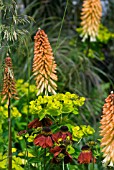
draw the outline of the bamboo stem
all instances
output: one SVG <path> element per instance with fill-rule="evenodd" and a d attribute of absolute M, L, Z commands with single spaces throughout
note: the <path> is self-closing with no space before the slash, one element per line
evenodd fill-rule
<path fill-rule="evenodd" d="M 12 139 L 11 126 L 11 114 L 10 109 L 11 101 L 9 100 L 11 100 L 9 96 L 8 101 L 8 137 L 9 141 L 8 148 L 8 170 L 12 170 Z"/>

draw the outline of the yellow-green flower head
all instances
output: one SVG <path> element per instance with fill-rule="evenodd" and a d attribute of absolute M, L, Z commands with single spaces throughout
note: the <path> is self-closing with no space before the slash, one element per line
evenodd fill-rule
<path fill-rule="evenodd" d="M 90 135 L 94 133 L 95 133 L 95 131 L 92 127 L 88 125 L 87 128 L 86 132 L 88 133 L 86 134 L 90 134 Z"/>
<path fill-rule="evenodd" d="M 79 113 L 78 108 L 78 106 L 82 106 L 84 104 L 85 98 L 83 97 L 79 97 L 79 96 L 75 94 L 71 94 L 70 92 L 66 92 L 65 94 L 57 94 L 50 96 L 43 96 L 45 97 L 40 96 L 35 100 L 30 102 L 30 112 L 33 114 L 38 114 L 38 116 L 40 120 L 46 116 L 44 115 L 58 116 L 63 113 L 65 114 L 70 113 L 76 114 L 75 115 Z"/>
<path fill-rule="evenodd" d="M 12 117 L 20 117 L 21 115 L 21 114 L 16 107 L 12 107 L 11 109 Z M 1 108 L 0 108 L 3 115 L 7 118 L 8 116 L 8 110 L 7 112 L 8 108 L 8 105 L 6 103 L 3 107 L 2 105 Z"/>
<path fill-rule="evenodd" d="M 11 111 L 12 112 L 12 116 L 15 117 L 21 117 L 21 114 L 16 107 L 13 107 Z"/>
<path fill-rule="evenodd" d="M 34 134 L 32 137 L 32 135 L 28 137 L 27 141 L 28 139 L 28 142 L 33 142 L 33 141 L 37 135 L 38 134 Z"/>
<path fill-rule="evenodd" d="M 73 140 L 77 141 L 85 136 L 92 135 L 95 131 L 91 126 L 81 125 L 82 126 L 78 126 L 72 127 L 73 136 Z"/>
<path fill-rule="evenodd" d="M 83 137 L 84 135 L 84 134 L 80 127 L 78 126 L 76 126 L 72 128 L 72 133 L 73 131 L 72 137 L 73 135 L 73 140 L 77 141 Z"/>

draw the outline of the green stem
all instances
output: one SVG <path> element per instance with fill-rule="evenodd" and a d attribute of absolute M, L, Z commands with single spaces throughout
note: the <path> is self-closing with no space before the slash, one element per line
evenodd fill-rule
<path fill-rule="evenodd" d="M 62 123 L 62 114 L 61 112 L 60 123 L 61 125 Z"/>
<path fill-rule="evenodd" d="M 29 120 L 29 107 L 30 93 L 30 75 L 31 71 L 30 64 L 30 57 L 29 48 L 28 48 L 26 40 L 24 42 L 27 52 L 27 59 L 28 73 L 28 91 L 27 104 L 28 108 L 27 106 L 27 123 Z"/>
<path fill-rule="evenodd" d="M 12 170 L 12 139 L 11 126 L 11 115 L 10 108 L 11 102 L 9 97 L 8 99 L 8 137 L 9 141 L 7 142 L 9 142 L 8 147 L 8 170 Z"/>
<path fill-rule="evenodd" d="M 28 67 L 28 85 L 29 83 L 28 88 L 28 99 L 27 97 L 28 101 L 27 99 L 28 110 L 27 108 L 28 112 L 27 114 L 28 118 L 28 122 L 29 120 L 29 107 L 30 93 L 30 71 L 31 73 L 30 64 L 30 57 L 28 47 L 27 50 L 28 55 L 26 56 L 28 56 L 27 60 L 29 61 L 27 61 Z"/>
<path fill-rule="evenodd" d="M 26 168 L 27 166 L 28 170 L 29 170 L 28 157 L 28 152 L 27 143 L 27 139 L 25 138 L 24 137 L 25 141 L 25 147 L 26 145 L 25 152 L 25 163 L 24 164 Z M 26 161 L 27 159 L 27 163 Z"/>
<path fill-rule="evenodd" d="M 88 164 L 83 164 L 83 170 L 88 170 Z"/>
<path fill-rule="evenodd" d="M 94 170 L 94 162 L 93 160 L 93 165 L 92 170 Z"/>
<path fill-rule="evenodd" d="M 2 46 L 2 28 L 1 30 L 2 22 L 2 11 L 0 9 L 0 49 Z"/>
<path fill-rule="evenodd" d="M 67 9 L 69 0 L 67 0 L 64 12 L 63 17 L 61 23 L 61 27 L 60 28 L 58 37 L 56 46 L 54 51 L 54 55 L 55 54 L 58 48 L 58 45 L 61 33 L 64 21 Z"/>
<path fill-rule="evenodd" d="M 69 170 L 69 165 L 67 163 L 67 170 Z"/>
<path fill-rule="evenodd" d="M 44 150 L 44 170 L 46 170 L 46 147 Z"/>
<path fill-rule="evenodd" d="M 62 165 L 62 170 L 65 170 L 64 161 L 64 159 Z"/>
<path fill-rule="evenodd" d="M 90 48 L 90 39 L 88 37 L 87 42 L 87 48 L 85 56 L 88 57 L 89 52 Z"/>
<path fill-rule="evenodd" d="M 29 51 L 26 40 L 24 42 L 27 52 L 27 59 L 28 73 L 28 91 L 27 104 L 27 124 L 29 121 L 29 107 L 30 93 L 30 58 Z M 29 169 L 28 158 L 28 150 L 27 145 L 27 141 L 25 138 L 26 142 L 25 140 L 26 144 L 26 153 L 25 154 L 27 162 L 26 165 Z"/>

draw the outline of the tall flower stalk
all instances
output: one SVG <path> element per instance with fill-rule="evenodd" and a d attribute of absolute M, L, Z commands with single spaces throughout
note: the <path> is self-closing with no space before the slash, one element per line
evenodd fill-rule
<path fill-rule="evenodd" d="M 5 62 L 4 72 L 3 87 L 2 94 L 3 96 L 2 103 L 7 97 L 8 101 L 8 141 L 9 139 L 8 143 L 9 141 L 8 148 L 8 170 L 12 170 L 12 140 L 11 125 L 11 98 L 18 99 L 17 96 L 17 92 L 15 87 L 15 83 L 13 71 L 12 66 L 12 61 L 10 57 L 6 57 Z"/>
<path fill-rule="evenodd" d="M 36 34 L 34 38 L 35 41 L 34 46 L 34 51 L 33 68 L 33 75 L 35 76 L 36 84 L 38 91 L 37 95 L 44 92 L 45 95 L 48 95 L 48 93 L 55 94 L 56 94 L 57 85 L 56 84 L 57 79 L 56 70 L 56 64 L 54 60 L 52 49 L 47 36 L 44 31 L 44 30 L 39 29 Z"/>
<path fill-rule="evenodd" d="M 100 0 L 84 0 L 81 14 L 81 20 L 82 32 L 81 36 L 83 37 L 83 41 L 89 37 L 90 37 L 90 41 L 95 41 L 96 39 L 96 35 L 97 37 L 100 22 L 102 14 L 102 8 Z"/>
<path fill-rule="evenodd" d="M 106 102 L 103 107 L 103 114 L 100 122 L 101 124 L 100 128 L 101 128 L 100 134 L 102 137 L 101 142 L 101 146 L 104 158 L 103 163 L 105 166 L 109 166 L 114 167 L 114 95 L 113 90 L 110 95 L 105 99 L 105 103 Z"/>

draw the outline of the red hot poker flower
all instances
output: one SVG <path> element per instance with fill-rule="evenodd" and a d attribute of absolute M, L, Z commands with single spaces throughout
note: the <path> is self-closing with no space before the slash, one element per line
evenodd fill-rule
<path fill-rule="evenodd" d="M 17 94 L 15 83 L 14 75 L 13 71 L 12 60 L 10 57 L 6 57 L 5 60 L 4 76 L 3 83 L 2 95 L 4 96 L 2 100 L 2 102 L 7 98 L 11 98 L 18 99 Z"/>
<path fill-rule="evenodd" d="M 60 131 L 52 135 L 53 140 L 57 143 L 59 142 L 59 139 L 62 139 L 62 141 L 67 140 L 68 136 L 70 141 L 71 139 L 72 141 L 72 136 L 70 132 L 68 131 L 68 127 L 66 126 L 62 126 L 60 129 Z"/>
<path fill-rule="evenodd" d="M 101 146 L 103 154 L 104 160 L 101 162 L 105 165 L 103 166 L 107 166 L 114 167 L 114 93 L 112 90 L 111 93 L 105 100 L 106 103 L 104 104 L 102 113 L 101 122 L 100 120 L 101 125 L 100 127 L 101 129 L 100 134 L 102 137 L 101 142 Z"/>
<path fill-rule="evenodd" d="M 88 145 L 84 145 L 86 146 L 83 146 L 81 150 L 82 150 L 82 151 L 79 156 L 78 159 L 78 163 L 83 164 L 88 164 L 92 162 L 96 163 L 94 162 L 96 161 L 92 154 L 92 151 L 91 151 L 89 146 Z"/>
<path fill-rule="evenodd" d="M 56 94 L 57 85 L 56 83 L 57 79 L 56 70 L 56 65 L 53 54 L 52 49 L 47 36 L 45 32 L 39 28 L 39 29 L 34 37 L 35 42 L 34 45 L 34 51 L 33 68 L 33 73 L 35 77 L 36 83 L 36 84 L 38 91 L 37 95 L 38 95 L 44 92 L 46 96 L 49 93 Z"/>
<path fill-rule="evenodd" d="M 54 158 L 52 159 L 52 163 L 58 163 L 64 160 L 65 165 L 66 164 L 72 162 L 72 158 L 70 154 L 66 151 L 66 149 L 64 145 L 60 145 L 62 146 L 55 146 L 54 148 L 50 149 L 50 152 L 54 154 Z"/>
<path fill-rule="evenodd" d="M 34 140 L 34 144 L 38 146 L 41 146 L 43 148 L 52 147 L 53 146 L 52 133 L 50 128 L 48 127 L 44 127 L 41 134 L 37 135 Z"/>

